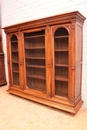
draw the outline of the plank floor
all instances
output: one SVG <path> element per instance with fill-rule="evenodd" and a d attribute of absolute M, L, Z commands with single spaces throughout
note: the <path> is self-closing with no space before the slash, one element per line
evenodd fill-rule
<path fill-rule="evenodd" d="M 87 128 L 87 109 L 86 107 L 82 107 L 76 115 L 72 115 L 68 113 L 52 108 L 44 105 L 42 105 L 38 103 L 28 100 L 10 94 L 6 91 L 8 88 L 7 86 L 4 86 L 0 87 L 0 130 L 86 130 Z"/>

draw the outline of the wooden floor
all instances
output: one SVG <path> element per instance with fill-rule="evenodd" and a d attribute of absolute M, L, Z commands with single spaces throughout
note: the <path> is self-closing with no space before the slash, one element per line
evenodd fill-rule
<path fill-rule="evenodd" d="M 68 113 L 55 109 L 50 107 L 39 104 L 35 102 L 30 101 L 16 96 L 12 95 L 5 91 L 9 88 L 6 86 L 2 86 L 4 87 L 0 87 L 0 130 L 86 130 L 87 128 L 87 108 L 83 107 L 80 110 L 76 115 L 72 115 Z"/>

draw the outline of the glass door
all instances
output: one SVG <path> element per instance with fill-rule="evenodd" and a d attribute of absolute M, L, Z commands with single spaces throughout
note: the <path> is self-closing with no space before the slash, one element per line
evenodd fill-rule
<path fill-rule="evenodd" d="M 16 35 L 13 35 L 11 38 L 11 56 L 12 66 L 11 64 L 12 68 L 12 73 L 13 81 L 13 85 L 18 85 L 19 86 L 20 85 L 19 74 L 19 60 L 18 47 L 18 40 Z"/>
<path fill-rule="evenodd" d="M 55 92 L 54 92 L 56 96 L 66 97 L 67 99 L 68 95 L 68 77 L 69 79 L 68 74 L 69 65 L 68 62 L 68 55 L 69 51 L 68 48 L 69 36 L 68 32 L 66 28 L 60 27 L 62 28 L 57 29 L 54 35 L 54 62 L 55 72 L 54 70 L 55 74 L 54 73 L 55 79 L 54 77 L 55 81 Z"/>
<path fill-rule="evenodd" d="M 25 56 L 26 72 L 26 84 L 29 89 L 35 90 L 43 92 L 46 91 L 46 72 L 45 57 L 45 30 L 41 30 L 41 31 L 34 32 L 24 33 L 24 40 L 25 52 Z"/>

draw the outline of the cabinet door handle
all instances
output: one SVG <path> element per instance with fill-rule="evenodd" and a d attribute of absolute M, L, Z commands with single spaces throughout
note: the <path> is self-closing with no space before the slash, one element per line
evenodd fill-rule
<path fill-rule="evenodd" d="M 24 61 L 23 59 L 20 63 L 20 65 L 23 65 L 23 61 Z"/>
<path fill-rule="evenodd" d="M 48 68 L 53 68 L 53 60 L 51 58 L 51 63 L 48 64 Z"/>
<path fill-rule="evenodd" d="M 51 68 L 51 64 L 48 64 L 48 68 Z"/>

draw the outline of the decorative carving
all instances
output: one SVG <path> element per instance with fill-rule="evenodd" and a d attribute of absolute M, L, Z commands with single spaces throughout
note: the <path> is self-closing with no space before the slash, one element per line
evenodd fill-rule
<path fill-rule="evenodd" d="M 17 30 L 20 31 L 20 26 L 17 26 Z"/>
<path fill-rule="evenodd" d="M 48 25 L 46 28 L 46 34 L 50 33 L 49 32 L 50 27 Z"/>
<path fill-rule="evenodd" d="M 72 12 L 65 15 L 63 14 L 64 15 L 59 15 L 51 17 L 41 19 L 33 21 L 20 24 L 8 27 L 4 28 L 6 33 L 10 32 L 14 32 L 14 31 L 27 29 L 32 28 L 34 28 L 38 26 L 39 27 L 43 27 L 48 25 L 57 24 L 61 22 L 61 23 L 65 21 L 66 19 L 67 22 L 71 21 L 75 20 L 73 21 L 77 20 L 81 21 L 83 23 L 85 18 L 83 16 L 82 19 L 79 17 L 82 16 L 78 11 L 74 11 L 76 12 Z"/>
<path fill-rule="evenodd" d="M 24 60 L 23 59 L 20 63 L 20 65 L 23 65 Z"/>
<path fill-rule="evenodd" d="M 75 29 L 75 25 L 72 25 L 72 29 Z"/>
<path fill-rule="evenodd" d="M 55 30 L 59 27 L 55 26 L 51 28 L 53 29 L 52 31 L 52 35 L 54 38 Z"/>
<path fill-rule="evenodd" d="M 70 26 L 69 25 L 65 26 L 69 29 L 70 29 Z"/>
<path fill-rule="evenodd" d="M 75 67 L 77 66 L 73 65 L 71 66 L 72 70 L 75 70 L 77 68 Z"/>
<path fill-rule="evenodd" d="M 48 68 L 51 68 L 51 64 L 48 64 Z"/>
<path fill-rule="evenodd" d="M 48 64 L 48 68 L 53 68 L 53 60 L 51 58 L 51 63 Z"/>
<path fill-rule="evenodd" d="M 78 16 L 76 16 L 76 20 L 81 22 L 82 23 L 83 23 L 83 19 L 82 19 Z"/>
<path fill-rule="evenodd" d="M 50 27 L 48 25 L 47 27 L 47 31 L 49 34 L 49 31 Z"/>

